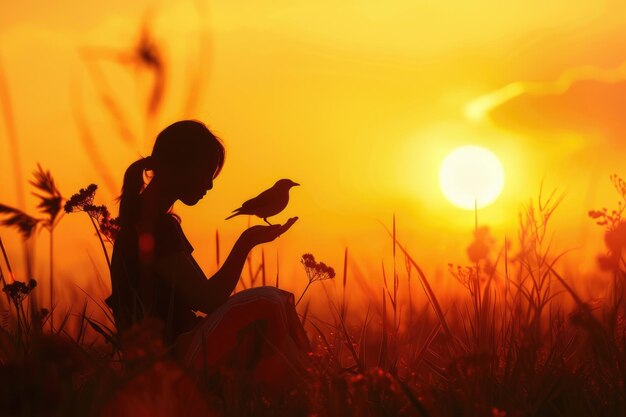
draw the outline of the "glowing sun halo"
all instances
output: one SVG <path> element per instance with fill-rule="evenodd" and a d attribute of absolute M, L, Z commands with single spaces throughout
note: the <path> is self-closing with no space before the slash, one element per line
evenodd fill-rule
<path fill-rule="evenodd" d="M 439 174 L 439 178 L 441 189 L 444 195 L 452 204 L 463 209 L 474 210 L 476 202 L 478 208 L 486 207 L 497 199 L 504 187 L 504 170 L 496 155 L 487 149 L 476 146 L 463 146 L 454 150 L 443 160 Z"/>

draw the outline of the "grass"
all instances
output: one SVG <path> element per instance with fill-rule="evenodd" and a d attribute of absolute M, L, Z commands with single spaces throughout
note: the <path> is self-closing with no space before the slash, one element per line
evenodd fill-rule
<path fill-rule="evenodd" d="M 76 307 L 62 316 L 57 311 L 58 325 L 48 327 L 54 302 L 41 309 L 31 294 L 40 288 L 14 280 L 7 257 L 0 269 L 6 296 L 1 299 L 0 355 L 3 386 L 0 405 L 7 415 L 133 415 L 140 409 L 150 415 L 160 409 L 166 415 L 257 415 L 454 416 L 458 415 L 531 416 L 623 415 L 626 410 L 626 332 L 623 301 L 625 265 L 621 252 L 626 240 L 620 211 L 590 211 L 590 216 L 606 229 L 610 263 L 605 260 L 599 264 L 613 276 L 612 286 L 604 298 L 587 301 L 573 290 L 573 277 L 563 277 L 559 270 L 560 255 L 551 253 L 549 222 L 561 200 L 552 194 L 522 211 L 515 251 L 509 239 L 499 249 L 486 228 L 478 228 L 468 248 L 468 266 L 449 265 L 451 273 L 467 291 L 465 296 L 444 299 L 397 236 L 395 218 L 389 231 L 391 260 L 383 260 L 380 276 L 379 299 L 370 299 L 366 309 L 351 306 L 359 265 L 344 252 L 341 278 L 336 292 L 329 291 L 326 285 L 335 275 L 334 270 L 307 253 L 302 260 L 309 286 L 323 279 L 328 311 L 311 310 L 306 288 L 300 295 L 298 309 L 313 346 L 308 371 L 297 389 L 279 401 L 269 402 L 248 386 L 241 374 L 224 376 L 219 387 L 184 368 L 155 338 L 149 326 L 133 336 L 133 350 L 121 353 L 108 308 L 93 293 L 71 300 Z M 104 208 L 93 204 L 95 189 L 86 188 L 72 198 L 74 210 L 88 213 L 107 258 L 108 254 L 100 227 L 112 222 Z M 242 289 L 266 284 L 265 251 L 251 253 L 241 285 Z M 392 264 L 390 278 L 384 261 Z M 219 236 L 216 232 L 216 255 L 219 251 Z M 622 199 L 626 194 L 616 185 Z"/>
<path fill-rule="evenodd" d="M 582 296 L 573 289 L 581 277 L 563 275 L 562 254 L 552 253 L 550 222 L 561 200 L 557 194 L 542 194 L 520 213 L 518 236 L 497 245 L 486 228 L 477 228 L 468 246 L 468 265 L 448 265 L 463 294 L 449 296 L 424 273 L 418 254 L 410 253 L 400 240 L 395 216 L 389 229 L 389 253 L 382 258 L 380 271 L 365 270 L 345 247 L 340 275 L 331 286 L 330 275 L 315 275 L 316 262 L 303 261 L 302 279 L 306 286 L 321 286 L 326 298 L 323 308 L 311 301 L 311 291 L 296 294 L 298 312 L 313 346 L 306 375 L 300 379 L 298 389 L 278 399 L 268 400 L 246 382 L 246 374 L 232 370 L 217 381 L 184 368 L 156 337 L 155 323 L 148 322 L 120 340 L 115 333 L 110 311 L 102 300 L 109 294 L 76 290 L 68 301 L 73 308 L 65 313 L 55 309 L 54 266 L 51 262 L 49 280 L 30 281 L 30 272 L 24 277 L 15 277 L 1 242 L 0 281 L 5 294 L 0 299 L 0 416 L 234 416 L 295 415 L 326 416 L 626 416 L 626 329 L 624 300 L 626 264 L 622 255 L 626 242 L 626 222 L 622 217 L 626 203 L 626 183 L 616 176 L 611 178 L 621 200 L 616 209 L 591 210 L 588 215 L 604 229 L 608 253 L 599 257 L 597 276 L 612 276 L 606 293 Z M 152 137 L 162 105 L 170 65 L 147 21 L 131 50 L 81 49 L 80 54 L 103 111 L 111 119 L 120 139 L 134 151 L 140 139 Z M 40 168 L 36 175 L 43 218 L 25 213 L 23 181 L 20 176 L 20 156 L 6 77 L 0 66 L 0 100 L 11 151 L 19 208 L 0 205 L 0 222 L 22 232 L 27 272 L 33 263 L 32 242 L 39 226 L 50 231 L 50 253 L 54 226 L 61 220 L 58 210 L 62 198 L 49 174 Z M 111 61 L 127 69 L 139 69 L 150 82 L 145 102 L 143 134 L 134 131 L 100 64 Z M 72 93 L 73 114 L 84 150 L 110 192 L 120 191 L 96 145 L 99 140 L 88 124 L 80 88 Z M 95 187 L 82 190 L 71 211 L 87 213 L 107 261 L 117 225 L 104 206 L 94 205 Z M 266 253 L 260 249 L 249 256 L 239 288 L 267 285 L 282 287 L 291 283 L 277 269 L 273 278 L 266 266 Z M 192 71 L 182 114 L 195 114 L 208 65 L 189 66 Z M 200 39 L 199 61 L 210 55 L 209 39 Z M 215 254 L 218 267 L 221 259 L 220 235 L 215 231 Z M 56 259 L 74 254 L 55 253 Z"/>

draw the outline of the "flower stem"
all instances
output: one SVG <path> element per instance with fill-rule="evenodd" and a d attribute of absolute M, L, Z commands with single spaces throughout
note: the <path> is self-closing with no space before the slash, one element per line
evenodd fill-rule
<path fill-rule="evenodd" d="M 10 264 L 3 244 L 0 236 L 0 248 L 3 254 L 5 262 L 7 266 L 9 273 L 12 279 L 12 272 Z M 1 268 L 0 269 L 0 279 L 3 289 L 7 286 L 7 284 L 4 275 Z M 7 301 L 10 306 L 11 302 L 10 298 L 8 294 L 9 293 L 5 293 L 7 300 Z"/>
<path fill-rule="evenodd" d="M 53 263 L 53 230 L 51 227 L 50 232 L 50 242 L 49 240 L 50 246 L 49 250 L 50 284 L 50 331 L 52 335 L 54 330 L 53 323 L 53 314 L 54 306 L 53 302 L 54 298 L 54 286 Z M 28 277 L 29 279 L 32 277 Z"/>
<path fill-rule="evenodd" d="M 22 321 L 19 307 L 17 303 L 15 303 L 16 312 L 17 318 L 17 340 L 21 348 L 22 346 L 23 348 L 22 327 Z"/>
<path fill-rule="evenodd" d="M 91 215 L 89 217 L 93 226 L 96 231 L 102 247 L 106 260 L 109 269 L 110 271 L 111 265 L 111 264 L 109 256 L 101 234 L 98 227 L 95 222 Z"/>
<path fill-rule="evenodd" d="M 295 306 L 297 306 L 303 297 L 306 292 L 313 281 L 309 281 L 307 285 L 301 295 L 298 300 L 295 304 Z"/>

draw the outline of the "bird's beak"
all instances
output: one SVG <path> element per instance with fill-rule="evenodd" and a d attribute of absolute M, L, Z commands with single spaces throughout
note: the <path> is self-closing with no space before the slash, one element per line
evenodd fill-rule
<path fill-rule="evenodd" d="M 292 185 L 293 186 L 300 186 L 300 184 L 298 183 L 293 182 Z"/>

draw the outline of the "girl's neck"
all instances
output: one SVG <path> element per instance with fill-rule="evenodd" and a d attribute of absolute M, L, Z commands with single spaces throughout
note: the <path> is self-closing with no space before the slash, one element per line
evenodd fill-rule
<path fill-rule="evenodd" d="M 177 199 L 174 193 L 170 191 L 166 185 L 155 176 L 146 187 L 140 197 L 141 204 L 140 213 L 140 223 L 146 222 L 150 223 L 160 216 L 167 213 L 173 205 Z"/>

